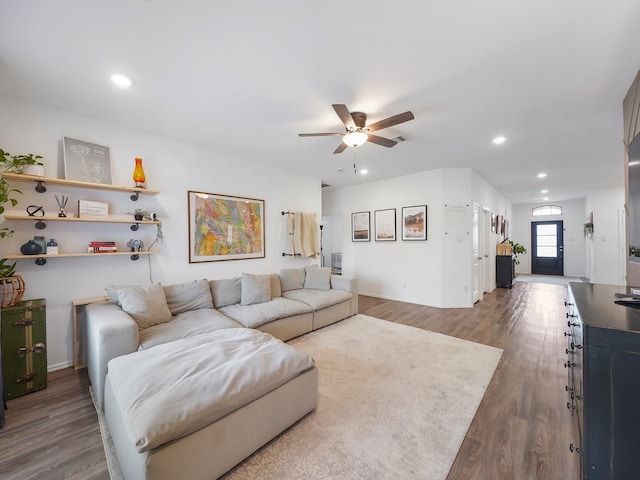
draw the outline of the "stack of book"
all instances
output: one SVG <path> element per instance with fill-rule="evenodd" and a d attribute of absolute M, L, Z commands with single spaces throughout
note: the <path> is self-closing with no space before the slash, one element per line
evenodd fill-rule
<path fill-rule="evenodd" d="M 113 253 L 117 252 L 117 247 L 115 242 L 111 241 L 93 241 L 89 243 L 88 249 L 88 253 Z"/>

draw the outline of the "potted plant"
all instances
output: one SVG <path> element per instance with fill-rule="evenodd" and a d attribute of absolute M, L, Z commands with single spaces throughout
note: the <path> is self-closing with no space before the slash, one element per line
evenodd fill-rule
<path fill-rule="evenodd" d="M 153 246 L 156 242 L 163 243 L 163 236 L 162 223 L 157 220 L 155 214 L 152 214 L 147 210 L 136 208 L 133 213 L 129 212 L 128 213 L 133 215 L 136 221 L 155 221 L 159 222 L 156 225 L 157 229 L 156 238 L 152 244 Z"/>
<path fill-rule="evenodd" d="M 20 190 L 11 187 L 3 174 L 6 172 L 11 173 L 22 173 L 23 167 L 30 165 L 43 165 L 39 161 L 42 157 L 38 155 L 29 154 L 25 155 L 12 155 L 0 148 L 0 216 L 5 212 L 5 204 L 9 202 L 13 208 L 17 205 L 17 201 L 16 194 L 23 194 Z M 14 231 L 7 228 L 0 228 L 0 238 L 11 237 Z"/>
<path fill-rule="evenodd" d="M 0 259 L 0 306 L 4 308 L 5 307 L 12 306 L 21 300 L 25 290 L 25 285 L 24 281 L 20 275 L 15 275 L 16 264 L 7 264 L 7 259 Z"/>
<path fill-rule="evenodd" d="M 512 250 L 513 258 L 515 264 L 519 264 L 520 263 L 518 257 L 519 254 L 526 254 L 527 250 L 524 246 L 518 243 L 516 243 L 509 239 L 508 243 L 512 246 Z"/>

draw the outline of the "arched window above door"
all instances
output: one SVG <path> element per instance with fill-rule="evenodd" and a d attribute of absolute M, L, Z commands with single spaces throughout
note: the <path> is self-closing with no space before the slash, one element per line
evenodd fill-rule
<path fill-rule="evenodd" d="M 544 205 L 542 206 L 534 207 L 532 210 L 532 216 L 541 216 L 558 215 L 562 215 L 562 207 L 555 205 Z"/>

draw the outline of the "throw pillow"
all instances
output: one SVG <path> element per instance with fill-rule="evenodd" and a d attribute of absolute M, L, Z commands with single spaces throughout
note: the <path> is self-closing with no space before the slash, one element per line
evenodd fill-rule
<path fill-rule="evenodd" d="M 137 285 L 109 285 L 105 287 L 105 289 L 107 294 L 111 299 L 114 302 L 118 305 L 121 306 L 121 305 L 120 301 L 118 297 L 117 290 L 120 289 L 135 287 Z"/>
<path fill-rule="evenodd" d="M 316 266 L 309 266 L 305 268 L 306 274 L 304 285 L 304 289 L 325 290 L 329 290 L 330 288 L 331 268 L 319 268 Z"/>
<path fill-rule="evenodd" d="M 171 313 L 167 305 L 165 295 L 162 286 L 158 283 L 143 287 L 134 287 L 117 289 L 117 294 L 123 310 L 127 313 L 136 321 L 139 329 L 147 328 L 157 324 L 169 322 L 172 318 Z"/>
<path fill-rule="evenodd" d="M 166 302 L 169 309 L 174 316 L 186 311 L 210 308 L 213 308 L 213 301 L 211 292 L 208 281 L 204 279 L 178 284 L 163 287 L 166 298 Z"/>
<path fill-rule="evenodd" d="M 209 283 L 210 289 L 212 293 L 215 308 L 219 308 L 240 303 L 241 299 L 241 281 L 240 277 L 236 277 L 230 279 L 210 280 Z"/>
<path fill-rule="evenodd" d="M 273 298 L 282 296 L 282 291 L 281 287 L 280 276 L 276 273 L 272 273 L 274 274 L 270 274 L 271 284 L 270 286 L 271 290 L 271 297 Z"/>
<path fill-rule="evenodd" d="M 271 300 L 271 293 L 270 286 L 271 282 L 270 275 L 255 275 L 244 273 L 243 272 L 241 280 L 241 305 L 249 305 L 267 302 Z"/>
<path fill-rule="evenodd" d="M 285 292 L 291 290 L 295 290 L 304 288 L 305 274 L 305 268 L 292 268 L 290 269 L 282 269 L 279 274 L 280 278 L 282 291 Z"/>

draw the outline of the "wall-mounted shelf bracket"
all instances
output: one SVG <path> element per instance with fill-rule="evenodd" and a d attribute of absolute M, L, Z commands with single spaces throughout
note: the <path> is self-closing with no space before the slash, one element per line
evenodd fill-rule
<path fill-rule="evenodd" d="M 46 228 L 46 223 L 44 222 L 45 221 L 39 220 L 35 222 L 35 228 L 39 230 L 42 230 Z"/>
<path fill-rule="evenodd" d="M 137 231 L 139 228 L 139 224 L 137 223 L 130 225 L 130 229 L 133 231 Z"/>
<path fill-rule="evenodd" d="M 41 266 L 45 265 L 47 262 L 46 258 L 41 257 L 37 257 L 35 261 L 35 264 Z"/>
<path fill-rule="evenodd" d="M 41 181 L 36 181 L 35 191 L 38 193 L 42 193 L 46 192 L 47 189 L 46 188 L 43 181 L 39 180 Z"/>
<path fill-rule="evenodd" d="M 133 201 L 138 201 L 140 192 L 137 191 L 129 197 Z"/>

